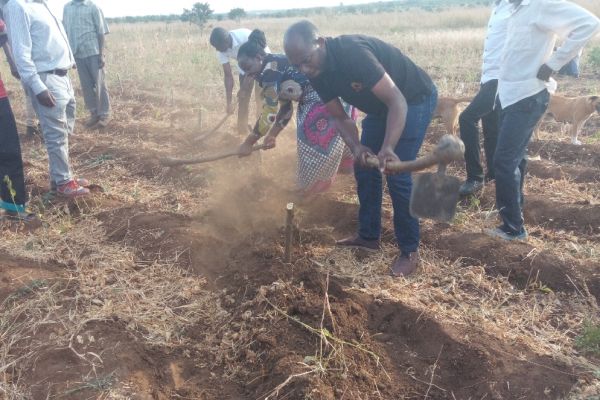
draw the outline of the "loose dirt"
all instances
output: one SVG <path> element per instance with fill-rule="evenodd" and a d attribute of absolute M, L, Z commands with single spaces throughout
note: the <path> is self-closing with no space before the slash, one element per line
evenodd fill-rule
<path fill-rule="evenodd" d="M 161 156 L 193 154 L 236 145 L 238 137 L 224 134 L 202 144 L 193 143 L 194 129 L 188 127 L 180 141 L 168 129 L 181 114 L 159 115 L 165 99 L 145 93 L 128 93 L 120 98 L 127 120 L 115 120 L 114 131 L 79 136 L 71 154 L 78 169 L 102 186 L 86 201 L 44 203 L 47 219 L 38 238 L 3 227 L 0 268 L 1 331 L 3 380 L 0 389 L 18 387 L 20 399 L 204 399 L 208 400 L 303 399 L 566 399 L 582 387 L 595 387 L 593 358 L 584 358 L 572 345 L 586 318 L 593 318 L 600 300 L 600 265 L 594 257 L 600 231 L 600 217 L 596 194 L 600 162 L 598 145 L 572 146 L 555 139 L 533 143 L 530 150 L 544 160 L 531 162 L 530 176 L 567 187 L 569 197 L 545 196 L 539 187 L 529 188 L 524 217 L 534 236 L 533 243 L 502 243 L 479 232 L 487 223 L 481 213 L 494 208 L 493 183 L 478 198 L 463 200 L 458 219 L 451 224 L 423 223 L 423 266 L 415 278 L 394 280 L 384 276 L 395 253 L 391 208 L 386 194 L 384 204 L 383 252 L 372 255 L 334 250 L 334 240 L 356 232 L 358 208 L 352 176 L 341 177 L 329 194 L 301 200 L 293 193 L 294 158 L 293 139 L 283 139 L 276 151 L 205 165 L 166 169 L 157 162 Z M 550 302 L 560 307 L 545 326 L 533 319 L 516 328 L 509 306 L 534 311 Z M 285 204 L 296 203 L 293 263 L 283 263 Z M 28 178 L 37 192 L 44 193 L 47 178 L 42 158 L 28 164 Z M 586 256 L 566 251 L 562 231 L 589 244 Z M 436 125 L 426 139 L 428 149 L 443 132 Z M 22 257 L 30 247 L 39 257 L 40 263 Z M 477 295 L 472 306 L 459 299 Z M 159 288 L 168 301 L 152 296 Z M 147 118 L 158 115 L 159 125 L 153 125 Z M 463 273 L 474 280 L 457 283 Z M 492 312 L 482 303 L 497 304 Z M 452 267 L 448 275 L 438 265 Z M 506 326 L 514 327 L 512 333 L 501 331 Z M 232 121 L 223 131 L 233 131 Z M 506 301 L 491 301 L 506 295 Z"/>

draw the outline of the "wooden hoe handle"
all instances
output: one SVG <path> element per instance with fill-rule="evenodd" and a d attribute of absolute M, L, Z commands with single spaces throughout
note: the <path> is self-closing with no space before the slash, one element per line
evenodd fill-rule
<path fill-rule="evenodd" d="M 459 161 L 464 159 L 464 143 L 458 138 L 454 136 L 446 134 L 440 140 L 432 152 L 422 157 L 412 161 L 399 161 L 391 162 L 386 165 L 386 171 L 393 174 L 417 171 L 428 168 L 435 165 L 440 164 L 446 165 L 454 161 Z M 370 167 L 379 168 L 379 159 L 376 157 L 369 157 L 366 162 Z"/>
<path fill-rule="evenodd" d="M 208 156 L 201 157 L 188 159 L 164 158 L 160 160 L 161 164 L 168 166 L 174 166 L 190 164 L 196 164 L 210 162 L 215 161 L 234 156 L 240 156 L 238 149 L 221 152 Z M 261 145 L 254 145 L 252 151 L 256 151 L 266 149 L 267 147 L 261 144 Z"/>

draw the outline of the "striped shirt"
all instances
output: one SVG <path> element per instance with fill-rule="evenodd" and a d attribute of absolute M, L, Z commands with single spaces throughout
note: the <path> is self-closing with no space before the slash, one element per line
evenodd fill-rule
<path fill-rule="evenodd" d="M 100 54 L 98 36 L 109 34 L 109 29 L 102 12 L 92 1 L 88 0 L 79 1 L 73 0 L 64 6 L 63 21 L 68 38 L 75 57 L 79 59 L 88 57 Z"/>
<path fill-rule="evenodd" d="M 70 69 L 74 64 L 74 59 L 65 32 L 61 23 L 51 12 L 44 0 L 11 0 L 3 8 L 6 24 L 8 28 L 9 39 L 15 61 L 22 83 L 33 91 L 36 95 L 48 89 L 40 78 L 39 73 L 59 69 Z"/>

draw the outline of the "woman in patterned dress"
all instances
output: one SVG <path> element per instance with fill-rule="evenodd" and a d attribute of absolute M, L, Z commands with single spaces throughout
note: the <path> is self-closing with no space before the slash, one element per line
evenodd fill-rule
<path fill-rule="evenodd" d="M 336 128 L 333 119 L 317 94 L 311 86 L 308 79 L 290 64 L 284 55 L 268 54 L 263 50 L 267 45 L 264 33 L 255 29 L 250 36 L 248 42 L 239 49 L 238 58 L 239 67 L 247 74 L 255 78 L 262 89 L 263 104 L 261 114 L 251 133 L 240 147 L 240 154 L 250 155 L 252 146 L 263 136 L 264 143 L 271 148 L 275 147 L 277 136 L 287 125 L 293 114 L 293 101 L 298 101 L 297 120 L 297 144 L 298 158 L 297 181 L 299 191 L 306 195 L 323 192 L 331 186 L 338 171 L 343 172 L 351 172 L 353 164 L 352 156 Z M 347 106 L 346 111 L 356 119 L 355 110 Z"/>

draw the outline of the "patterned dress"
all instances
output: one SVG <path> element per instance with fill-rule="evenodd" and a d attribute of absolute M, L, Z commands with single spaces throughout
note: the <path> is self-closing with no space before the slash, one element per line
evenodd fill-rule
<path fill-rule="evenodd" d="M 278 124 L 284 128 L 291 118 L 293 107 L 292 102 L 297 100 L 297 150 L 298 154 L 297 183 L 300 190 L 306 194 L 313 194 L 325 191 L 331 186 L 338 171 L 347 172 L 352 170 L 353 163 L 352 156 L 336 128 L 335 121 L 328 111 L 316 92 L 312 87 L 307 77 L 290 65 L 286 57 L 282 55 L 267 55 L 263 68 L 263 72 L 257 79 L 262 90 L 263 103 L 262 112 L 254 128 L 254 132 L 260 136 L 266 135 L 273 124 Z M 291 82 L 297 89 L 297 93 L 291 97 L 282 92 L 282 88 Z M 356 120 L 356 110 L 344 103 L 345 110 L 352 118 Z"/>

